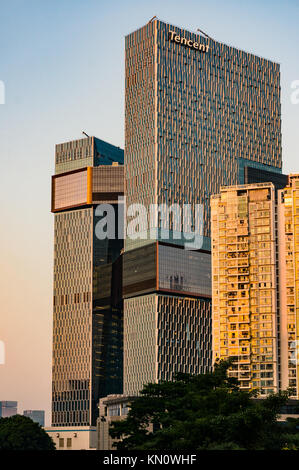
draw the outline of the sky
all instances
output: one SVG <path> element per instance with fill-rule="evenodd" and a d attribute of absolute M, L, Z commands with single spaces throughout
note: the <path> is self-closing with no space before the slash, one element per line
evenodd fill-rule
<path fill-rule="evenodd" d="M 274 1 L 266 0 L 251 1 L 233 0 L 189 0 L 185 2 L 175 0 L 127 1 L 77 0 L 0 0 L 0 81 L 5 87 L 5 103 L 0 105 L 0 204 L 1 216 L 0 247 L 0 339 L 5 345 L 5 363 L 0 365 L 0 400 L 18 400 L 20 414 L 25 409 L 46 409 L 49 424 L 51 377 L 53 235 L 53 216 L 50 212 L 50 180 L 54 170 L 54 149 L 56 143 L 82 138 L 82 130 L 123 148 L 124 136 L 124 36 L 148 22 L 155 15 L 162 20 L 195 32 L 198 27 L 217 40 L 275 61 L 281 64 L 283 168 L 284 173 L 299 171 L 299 105 L 291 102 L 292 82 L 299 79 L 299 0 Z"/>

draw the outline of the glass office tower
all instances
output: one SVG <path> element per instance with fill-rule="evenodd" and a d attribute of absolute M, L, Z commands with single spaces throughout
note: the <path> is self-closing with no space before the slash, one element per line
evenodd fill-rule
<path fill-rule="evenodd" d="M 54 217 L 53 357 L 52 390 L 52 427 L 75 426 L 95 426 L 98 413 L 97 405 L 100 397 L 113 393 L 122 393 L 122 384 L 123 314 L 121 285 L 122 261 L 120 255 L 124 240 L 116 238 L 100 240 L 96 235 L 97 224 L 101 218 L 98 214 L 96 208 L 99 203 L 110 203 L 114 208 L 117 217 L 118 207 L 118 197 L 124 195 L 123 150 L 93 137 L 56 145 L 55 174 L 52 178 L 52 210 Z"/>
<path fill-rule="evenodd" d="M 124 269 L 124 393 L 131 395 L 138 392 L 145 382 L 172 378 L 177 371 L 196 373 L 208 370 L 212 366 L 211 347 L 211 270 L 208 266 L 210 254 L 210 195 L 218 193 L 222 185 L 244 184 L 247 167 L 280 175 L 282 165 L 281 148 L 280 69 L 278 64 L 155 19 L 126 37 L 125 80 L 125 177 L 127 204 L 142 204 L 148 207 L 152 204 L 191 204 L 194 214 L 196 203 L 204 206 L 203 247 L 195 252 L 184 250 L 182 244 L 173 237 L 166 241 L 158 232 L 156 239 L 128 239 L 125 244 Z M 139 255 L 148 257 L 148 264 L 140 266 L 138 260 Z M 127 266 L 133 266 L 135 257 L 136 265 L 128 274 Z M 137 249 L 146 250 L 138 255 Z M 186 264 L 192 268 L 185 270 Z"/>

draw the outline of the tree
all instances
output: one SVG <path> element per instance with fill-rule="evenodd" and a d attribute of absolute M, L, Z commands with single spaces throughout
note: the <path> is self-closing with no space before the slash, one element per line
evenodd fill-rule
<path fill-rule="evenodd" d="M 286 422 L 282 424 L 282 434 L 281 438 L 282 444 L 282 449 L 285 450 L 299 450 L 299 419 L 297 418 L 287 418 Z"/>
<path fill-rule="evenodd" d="M 55 445 L 50 437 L 38 423 L 33 422 L 30 418 L 19 415 L 15 415 L 7 418 L 0 418 L 0 450 L 55 450 Z"/>
<path fill-rule="evenodd" d="M 120 439 L 115 445 L 118 450 L 156 450 L 191 451 L 224 449 L 237 450 L 281 449 L 283 444 L 281 427 L 277 421 L 280 408 L 287 400 L 290 393 L 286 392 L 271 395 L 266 398 L 257 400 L 256 392 L 240 390 L 237 380 L 227 376 L 227 370 L 231 365 L 231 361 L 221 361 L 215 364 L 214 372 L 198 375 L 178 374 L 174 381 L 146 385 L 139 396 L 131 403 L 131 407 L 126 420 L 111 423 L 110 432 L 111 437 Z"/>

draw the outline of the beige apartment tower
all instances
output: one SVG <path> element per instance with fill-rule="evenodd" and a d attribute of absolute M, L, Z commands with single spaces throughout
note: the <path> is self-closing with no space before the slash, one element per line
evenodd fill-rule
<path fill-rule="evenodd" d="M 277 277 L 275 222 L 275 188 L 271 182 L 221 188 L 220 194 L 211 199 L 212 264 L 212 335 L 213 363 L 219 359 L 225 359 L 233 357 L 235 361 L 229 374 L 237 379 L 243 389 L 259 389 L 262 396 L 279 390 L 279 368 L 278 353 L 279 337 L 276 287 Z"/>
<path fill-rule="evenodd" d="M 299 174 L 291 174 L 289 177 L 289 183 L 283 190 L 279 191 L 278 198 L 278 235 L 279 257 L 279 272 L 280 286 L 279 290 L 280 300 L 281 328 L 281 381 L 282 389 L 291 388 L 293 392 L 294 399 L 299 397 L 298 388 L 298 376 L 299 372 L 298 355 L 299 325 Z"/>

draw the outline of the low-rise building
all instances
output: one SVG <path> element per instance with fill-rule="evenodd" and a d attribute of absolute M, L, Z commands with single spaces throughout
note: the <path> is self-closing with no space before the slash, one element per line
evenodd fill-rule
<path fill-rule="evenodd" d="M 99 417 L 97 421 L 97 450 L 115 450 L 115 447 L 112 445 L 117 441 L 109 435 L 109 428 L 112 422 L 119 421 L 127 418 L 129 410 L 130 402 L 135 398 L 127 395 L 114 394 L 100 399 L 99 404 Z"/>
<path fill-rule="evenodd" d="M 87 427 L 75 426 L 69 427 L 63 426 L 61 427 L 49 427 L 45 428 L 45 430 L 53 440 L 56 446 L 56 450 L 96 450 L 96 444 L 97 440 L 96 437 L 97 433 L 96 431 L 96 427 Z"/>

